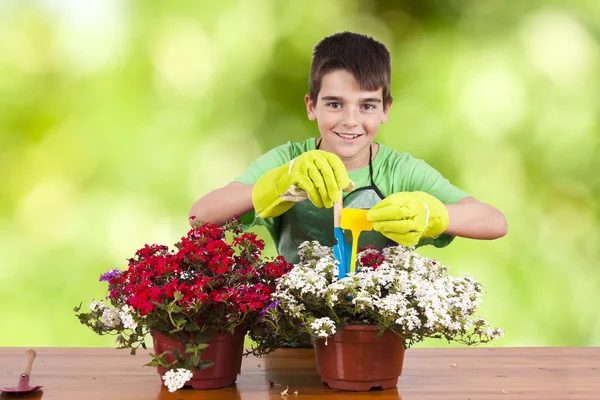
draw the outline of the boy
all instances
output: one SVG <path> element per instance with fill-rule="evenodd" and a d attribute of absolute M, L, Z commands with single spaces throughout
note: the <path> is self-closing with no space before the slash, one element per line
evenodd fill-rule
<path fill-rule="evenodd" d="M 479 239 L 493 239 L 505 236 L 508 224 L 500 211 L 477 200 L 448 182 L 441 174 L 424 162 L 374 142 L 381 123 L 386 123 L 392 102 L 390 90 L 391 73 L 390 54 L 383 44 L 367 36 L 344 31 L 326 38 L 315 47 L 310 74 L 310 92 L 304 97 L 309 120 L 317 121 L 320 137 L 297 143 L 289 142 L 272 150 L 255 160 L 242 175 L 226 186 L 205 195 L 194 204 L 190 212 L 191 224 L 195 219 L 221 224 L 238 214 L 253 218 L 253 223 L 266 226 L 275 242 L 278 252 L 290 262 L 298 262 L 297 247 L 306 240 L 316 240 L 331 247 L 336 243 L 333 234 L 333 203 L 343 195 L 344 207 L 368 209 L 367 218 L 373 222 L 374 231 L 362 233 L 358 247 L 369 245 L 381 247 L 394 242 L 407 246 L 429 244 L 443 248 L 456 236 Z"/>

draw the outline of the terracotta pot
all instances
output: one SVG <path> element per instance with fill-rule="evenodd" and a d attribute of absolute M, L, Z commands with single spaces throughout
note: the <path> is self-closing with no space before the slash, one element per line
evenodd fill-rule
<path fill-rule="evenodd" d="M 201 370 L 193 369 L 193 378 L 185 384 L 191 386 L 195 389 L 215 389 L 229 386 L 235 382 L 238 374 L 241 370 L 245 332 L 245 329 L 239 328 L 233 334 L 229 333 L 214 336 L 209 342 L 209 347 L 206 348 L 202 354 L 202 359 L 214 362 L 212 366 Z M 154 348 L 154 353 L 158 355 L 166 351 L 171 351 L 176 348 L 181 354 L 185 354 L 185 350 L 186 340 L 171 339 L 159 331 L 152 330 L 151 334 L 153 338 Z M 168 370 L 163 367 L 156 367 L 162 381 L 162 377 Z M 173 355 L 166 355 L 165 360 L 169 362 L 175 361 Z"/>
<path fill-rule="evenodd" d="M 367 391 L 373 388 L 389 389 L 395 387 L 402 372 L 405 351 L 404 340 L 389 330 L 382 335 L 376 338 L 376 326 L 351 325 L 346 327 L 327 339 L 327 346 L 324 339 L 315 340 L 315 352 L 318 371 L 322 381 L 332 388 L 350 391 Z"/>

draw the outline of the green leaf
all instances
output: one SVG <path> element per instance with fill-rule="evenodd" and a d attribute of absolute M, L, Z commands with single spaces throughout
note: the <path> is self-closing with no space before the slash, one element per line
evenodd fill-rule
<path fill-rule="evenodd" d="M 158 361 L 154 360 L 152 361 L 147 363 L 142 366 L 156 367 L 161 365 Z"/>
<path fill-rule="evenodd" d="M 171 307 L 171 312 L 174 313 L 180 313 L 182 310 L 183 309 L 179 306 L 174 304 Z"/>
<path fill-rule="evenodd" d="M 187 319 L 185 316 L 180 316 L 175 318 L 175 322 L 177 327 L 181 327 L 185 326 Z"/>
<path fill-rule="evenodd" d="M 92 320 L 92 315 L 88 313 L 83 313 L 78 315 L 79 320 L 83 322 Z"/>
<path fill-rule="evenodd" d="M 200 361 L 197 367 L 199 369 L 205 369 L 210 367 L 214 365 L 214 362 L 209 361 L 205 360 L 200 360 Z"/>
<path fill-rule="evenodd" d="M 195 341 L 198 343 L 207 343 L 212 337 L 212 335 L 210 333 L 206 332 L 200 332 L 195 335 L 194 336 Z"/>
<path fill-rule="evenodd" d="M 197 368 L 199 366 L 201 359 L 199 355 L 194 355 L 190 357 L 193 365 Z"/>
<path fill-rule="evenodd" d="M 196 348 L 193 344 L 189 343 L 186 344 L 185 352 L 188 354 L 195 354 L 196 352 Z"/>
<path fill-rule="evenodd" d="M 201 329 L 199 325 L 194 321 L 188 321 L 185 326 L 185 330 L 189 332 L 193 332 L 197 331 Z"/>

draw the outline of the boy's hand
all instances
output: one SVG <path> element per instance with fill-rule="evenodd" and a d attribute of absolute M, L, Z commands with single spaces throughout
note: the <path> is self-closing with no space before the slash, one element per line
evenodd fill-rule
<path fill-rule="evenodd" d="M 350 191 L 354 188 L 343 163 L 337 155 L 320 150 L 313 150 L 304 153 L 282 166 L 269 171 L 257 181 L 252 192 L 252 200 L 256 214 L 263 218 L 267 218 L 279 216 L 291 208 L 295 203 L 309 198 L 316 207 L 323 208 L 331 208 L 334 202 L 340 199 L 341 190 Z"/>
<path fill-rule="evenodd" d="M 436 198 L 424 192 L 402 192 L 392 194 L 367 211 L 367 220 L 373 222 L 373 228 L 394 241 L 405 246 L 411 246 L 416 245 L 421 237 L 434 237 L 442 233 L 447 229 L 449 221 L 448 213 L 445 205 Z"/>

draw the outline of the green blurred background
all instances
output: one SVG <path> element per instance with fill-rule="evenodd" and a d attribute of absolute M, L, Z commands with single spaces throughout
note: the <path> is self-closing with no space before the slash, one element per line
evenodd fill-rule
<path fill-rule="evenodd" d="M 248 0 L 209 2 L 192 1 L 50 0 L 38 1 L 0 1 L 0 255 L 0 346 L 113 346 L 113 338 L 97 337 L 75 319 L 72 307 L 107 294 L 98 276 L 113 267 L 124 268 L 127 258 L 145 243 L 174 244 L 188 229 L 187 214 L 195 199 L 229 182 L 260 154 L 291 139 L 298 141 L 318 134 L 316 124 L 307 120 L 303 103 L 313 46 L 325 36 L 344 29 L 369 34 L 386 43 L 392 52 L 394 101 L 389 123 L 381 128 L 378 141 L 427 161 L 460 187 L 505 212 L 509 222 L 509 236 L 492 242 L 458 239 L 447 249 L 426 248 L 420 251 L 449 265 L 453 274 L 469 273 L 482 282 L 488 291 L 481 314 L 507 331 L 500 346 L 600 346 L 600 268 L 598 264 L 600 176 L 599 146 L 600 74 L 600 3 L 595 0 L 569 0 L 513 2 L 465 0 L 380 1 L 316 0 L 288 1 Z M 418 346 L 444 346 L 443 342 L 427 342 Z"/>

